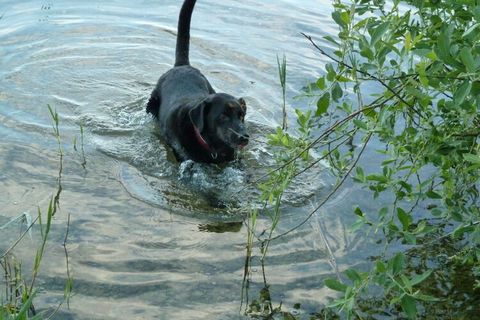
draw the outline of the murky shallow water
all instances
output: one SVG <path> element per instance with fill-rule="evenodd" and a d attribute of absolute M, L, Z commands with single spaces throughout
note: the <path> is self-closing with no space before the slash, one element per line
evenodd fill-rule
<path fill-rule="evenodd" d="M 0 226 L 25 211 L 34 216 L 38 207 L 46 208 L 51 194 L 55 192 L 58 158 L 47 105 L 54 107 L 60 115 L 60 130 L 65 151 L 61 206 L 38 284 L 41 290 L 36 303 L 37 310 L 53 306 L 61 300 L 66 277 L 64 252 L 62 246 L 67 214 L 71 214 L 68 246 L 75 293 L 68 309 L 63 309 L 60 319 L 244 319 L 240 311 L 246 235 L 241 208 L 254 205 L 255 191 L 244 186 L 261 175 L 272 160 L 262 134 L 274 128 L 281 119 L 281 97 L 277 77 L 276 55 L 286 54 L 288 61 L 288 100 L 292 107 L 302 107 L 302 103 L 293 100 L 301 88 L 322 71 L 325 62 L 298 33 L 303 32 L 319 37 L 336 32 L 329 18 L 330 5 L 328 1 L 198 1 L 192 23 L 191 63 L 205 73 L 216 89 L 245 97 L 249 108 L 247 118 L 255 140 L 245 149 L 242 161 L 220 168 L 188 162 L 176 165 L 156 134 L 156 124 L 144 111 L 146 101 L 159 76 L 172 65 L 179 1 L 116 1 L 108 4 L 103 1 L 75 2 L 4 1 L 0 5 L 0 113 Z M 351 210 L 353 205 L 367 200 L 358 189 L 347 187 L 307 225 L 272 245 L 267 267 L 272 296 L 287 309 L 299 301 L 306 313 L 316 311 L 331 293 L 321 284 L 324 278 L 333 274 L 319 228 L 324 229 L 340 269 L 362 262 L 367 254 L 365 239 L 349 234 L 346 228 L 352 221 Z M 326 171 L 319 168 L 315 173 L 302 177 L 287 195 L 288 206 L 279 231 L 295 226 L 327 192 L 332 183 Z M 22 243 L 16 252 L 28 271 L 35 249 L 35 238 Z M 0 252 L 4 251 L 20 231 L 18 226 L 0 232 Z M 258 268 L 249 295 L 255 297 L 261 287 L 261 272 Z M 80 125 L 84 127 L 85 169 L 81 166 Z"/>

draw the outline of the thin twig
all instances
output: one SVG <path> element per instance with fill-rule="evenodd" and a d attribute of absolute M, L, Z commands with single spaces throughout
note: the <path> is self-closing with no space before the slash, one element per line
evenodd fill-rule
<path fill-rule="evenodd" d="M 322 224 L 318 221 L 316 221 L 319 229 L 319 233 L 330 257 L 329 261 L 336 274 L 338 280 L 342 280 L 341 279 L 337 263 L 336 264 L 336 259 L 332 250 L 330 246 L 327 238 L 325 234 L 325 229 L 324 229 Z M 310 200 L 311 207 L 314 208 L 313 204 Z"/>
<path fill-rule="evenodd" d="M 250 138 L 238 132 L 231 128 L 227 128 L 239 137 L 245 138 L 246 139 L 251 140 Z M 259 142 L 261 141 L 258 140 L 253 140 Z"/>
<path fill-rule="evenodd" d="M 270 294 L 269 285 L 268 285 L 266 276 L 264 258 L 261 259 L 262 276 L 264 284 L 264 287 L 268 295 L 267 300 L 267 304 L 269 308 L 270 314 L 273 312 L 273 307 Z"/>
<path fill-rule="evenodd" d="M 63 245 L 65 253 L 66 265 L 67 275 L 68 283 L 68 287 L 69 289 L 67 293 L 68 294 L 67 296 L 71 295 L 70 294 L 72 277 L 71 279 L 71 276 L 70 271 L 69 258 L 67 246 L 67 241 L 69 233 L 70 225 L 71 214 L 69 213 L 68 212 L 67 225 L 67 229 L 66 231 L 64 240 Z M 67 305 L 68 309 L 70 307 L 69 303 L 69 299 L 67 297 Z"/>
<path fill-rule="evenodd" d="M 347 122 L 358 115 L 367 111 L 375 109 L 379 107 L 383 106 L 383 104 L 377 104 L 373 103 L 366 107 L 351 113 L 346 117 L 336 122 L 330 127 L 323 132 L 320 136 L 315 139 L 310 143 L 295 156 L 287 161 L 285 163 L 261 176 L 253 181 L 250 182 L 250 184 L 256 184 L 267 177 L 276 172 L 283 169 L 285 167 L 300 158 L 303 154 L 309 150 L 323 139 L 328 136 L 338 127 L 343 124 Z M 237 191 L 237 193 L 244 191 L 248 187 L 244 187 Z M 382 100 L 379 97 L 376 101 Z"/>
<path fill-rule="evenodd" d="M 330 199 L 343 184 L 354 168 L 358 162 L 362 155 L 373 133 L 369 132 L 366 139 L 364 144 L 357 157 L 352 165 L 340 181 L 321 203 L 313 210 L 312 210 L 304 220 L 294 227 L 293 227 L 285 232 L 276 236 L 272 238 L 269 238 L 263 241 L 272 241 L 282 237 L 290 233 L 304 225 L 323 205 Z"/>
<path fill-rule="evenodd" d="M 383 81 L 402 80 L 402 79 L 411 78 L 418 78 L 420 75 L 417 73 L 412 73 L 408 74 L 397 76 L 377 78 Z M 454 80 L 470 80 L 470 78 L 468 77 L 461 77 L 445 76 L 425 75 L 425 78 L 432 79 Z M 378 80 L 370 77 L 362 78 L 364 77 L 362 77 L 357 78 L 360 80 L 371 81 L 376 81 Z"/>
<path fill-rule="evenodd" d="M 314 47 L 322 54 L 326 56 L 330 59 L 343 66 L 351 70 L 355 70 L 355 71 L 364 75 L 378 82 L 389 91 L 403 103 L 412 109 L 419 116 L 423 118 L 424 117 L 419 111 L 415 109 L 414 105 L 412 105 L 405 100 L 400 94 L 388 85 L 382 79 L 375 76 L 366 71 L 356 69 L 344 62 L 332 56 L 327 53 L 314 42 L 311 36 L 306 35 L 305 33 L 301 32 L 302 35 L 309 40 Z"/>
<path fill-rule="evenodd" d="M 55 314 L 59 311 L 65 300 L 62 300 L 57 306 L 50 316 L 47 318 L 45 319 L 48 320 L 52 319 Z"/>
<path fill-rule="evenodd" d="M 85 155 L 84 144 L 84 131 L 83 126 L 84 125 L 80 124 L 81 142 L 81 148 L 82 156 L 83 160 L 81 164 L 84 169 L 86 169 L 86 165 L 87 163 Z"/>
<path fill-rule="evenodd" d="M 437 242 L 453 235 L 453 233 L 457 230 L 452 230 L 454 231 L 448 232 L 448 233 L 441 236 L 423 244 L 421 245 L 425 246 L 428 246 L 433 244 Z M 480 221 L 471 222 L 469 226 L 473 226 L 480 225 Z"/>
<path fill-rule="evenodd" d="M 29 231 L 31 229 L 38 219 L 38 215 L 27 228 L 13 244 L 4 252 L 0 258 L 0 259 L 4 259 L 23 238 Z"/>
<path fill-rule="evenodd" d="M 317 159 L 311 163 L 306 167 L 300 171 L 295 174 L 294 177 L 295 178 L 300 175 L 307 171 L 330 155 L 331 153 L 332 152 L 336 150 L 341 146 L 352 137 L 347 137 L 347 138 L 337 145 L 330 151 L 328 153 Z M 335 138 L 337 139 L 330 141 L 333 142 L 338 139 L 340 138 Z M 355 131 L 358 129 L 354 129 L 349 132 Z M 341 136 L 342 137 L 343 137 L 349 133 L 347 133 Z"/>

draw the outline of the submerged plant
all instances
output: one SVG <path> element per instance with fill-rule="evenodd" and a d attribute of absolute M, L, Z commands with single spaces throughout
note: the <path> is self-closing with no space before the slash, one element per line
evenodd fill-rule
<path fill-rule="evenodd" d="M 81 160 L 82 160 L 81 164 L 84 169 L 86 169 L 86 165 L 87 163 L 85 154 L 84 143 L 84 127 L 81 123 L 79 127 L 80 129 L 80 144 Z M 79 151 L 77 145 L 77 137 L 75 136 L 73 141 L 73 145 L 74 151 L 78 152 Z"/>

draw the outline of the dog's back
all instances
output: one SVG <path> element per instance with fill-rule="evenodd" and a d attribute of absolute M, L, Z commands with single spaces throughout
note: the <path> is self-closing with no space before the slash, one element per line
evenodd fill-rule
<path fill-rule="evenodd" d="M 167 122 L 171 112 L 175 111 L 175 106 L 186 104 L 204 99 L 207 95 L 214 92 L 207 79 L 203 76 L 199 70 L 189 65 L 176 66 L 165 73 L 159 80 L 157 84 L 155 98 L 153 93 L 151 98 L 147 106 L 147 111 L 155 115 L 161 123 L 163 127 L 168 126 Z M 169 94 L 162 94 L 160 99 L 160 94 L 167 92 Z"/>

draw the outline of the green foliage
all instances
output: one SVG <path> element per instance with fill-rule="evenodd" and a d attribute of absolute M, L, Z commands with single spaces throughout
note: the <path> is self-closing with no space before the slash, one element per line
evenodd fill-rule
<path fill-rule="evenodd" d="M 36 320 L 45 318 L 45 314 L 36 314 L 33 302 L 36 293 L 35 284 L 47 246 L 48 241 L 52 226 L 52 221 L 59 208 L 59 201 L 62 190 L 61 180 L 63 168 L 63 152 L 59 128 L 59 117 L 57 112 L 48 105 L 48 109 L 53 123 L 53 133 L 58 144 L 59 164 L 56 193 L 50 199 L 46 214 L 46 220 L 45 222 L 39 206 L 37 218 L 32 221 L 28 221 L 27 229 L 10 247 L 0 258 L 0 264 L 4 272 L 6 294 L 6 302 L 1 301 L 0 308 L 0 320 Z M 31 229 L 37 223 L 40 233 L 40 243 L 35 254 L 31 279 L 29 285 L 22 273 L 22 266 L 20 262 L 16 260 L 12 252 L 15 247 Z M 67 266 L 67 281 L 64 292 L 64 301 L 68 302 L 73 288 L 73 282 L 68 267 L 68 257 L 66 254 Z M 63 300 L 55 311 L 47 317 L 49 318 L 53 317 L 63 303 Z M 64 246 L 65 247 L 68 234 L 69 218 L 65 237 Z M 82 137 L 82 149 L 83 147 L 83 135 Z"/>
<path fill-rule="evenodd" d="M 264 269 L 265 258 L 268 252 L 270 242 L 274 239 L 274 233 L 280 221 L 282 210 L 281 206 L 284 193 L 295 176 L 301 170 L 305 169 L 305 165 L 311 158 L 309 153 L 312 128 L 312 111 L 303 112 L 299 109 L 295 110 L 297 117 L 297 125 L 294 134 L 286 132 L 286 117 L 283 118 L 283 126 L 268 136 L 268 143 L 276 149 L 275 156 L 276 169 L 272 170 L 265 176 L 267 179 L 258 182 L 257 186 L 260 191 L 259 199 L 263 205 L 262 210 L 254 209 L 250 211 L 247 219 L 248 235 L 243 289 L 248 291 L 254 246 L 257 240 L 260 244 L 260 258 L 262 269 Z M 280 316 L 284 319 L 297 319 L 291 313 L 282 311 L 281 305 L 274 307 L 270 295 L 269 288 L 264 271 L 264 287 L 260 290 L 259 298 L 249 302 L 245 310 L 246 314 L 255 319 L 270 319 L 276 316 Z M 286 58 L 278 60 L 280 81 L 283 97 L 285 97 L 286 75 Z M 270 221 L 269 229 L 262 230 L 258 232 L 256 223 L 259 213 L 266 215 Z M 241 293 L 248 296 L 245 291 Z"/>
<path fill-rule="evenodd" d="M 333 60 L 337 62 L 336 68 L 327 65 L 327 77 L 320 79 L 318 105 L 325 111 L 325 95 L 337 96 L 328 108 L 335 114 L 341 114 L 345 109 L 337 105 L 340 101 L 350 103 L 360 110 L 371 107 L 367 112 L 358 113 L 349 126 L 359 129 L 360 134 L 372 133 L 386 146 L 378 155 L 384 159 L 379 165 L 380 172 L 365 173 L 363 168 L 357 166 L 354 180 L 368 187 L 376 198 L 383 193 L 394 194 L 394 200 L 388 208 L 382 208 L 376 216 L 366 216 L 359 207 L 355 213 L 359 218 L 356 227 L 366 224 L 384 232 L 386 245 L 396 240 L 416 246 L 427 233 L 455 221 L 456 229 L 452 234 L 458 238 L 467 237 L 466 252 L 477 251 L 480 244 L 479 211 L 479 156 L 480 117 L 478 111 L 480 104 L 480 77 L 478 71 L 480 64 L 480 33 L 474 31 L 479 27 L 480 9 L 474 2 L 436 1 L 396 1 L 388 8 L 383 1 L 356 1 L 347 4 L 336 0 L 332 17 L 340 29 Z M 379 258 L 374 269 L 364 279 L 364 283 L 353 281 L 353 287 L 341 287 L 346 297 L 334 303 L 352 317 L 356 305 L 352 301 L 363 288 L 373 284 L 383 287 L 386 293 L 395 292 L 390 304 L 399 304 L 408 318 L 416 318 L 418 302 L 436 300 L 413 289 L 430 275 L 430 271 L 411 276 L 404 274 L 403 255 L 399 252 L 391 258 Z M 376 99 L 371 103 L 365 102 L 363 85 L 366 80 L 377 84 Z M 347 159 L 351 156 L 345 154 L 333 159 L 332 168 L 339 168 L 341 159 Z M 351 89 L 354 95 L 341 94 L 336 87 L 341 84 Z M 432 226 L 431 217 L 441 218 L 440 223 Z M 425 206 L 427 210 L 419 210 L 420 206 Z M 474 264 L 478 265 L 477 257 Z"/>
<path fill-rule="evenodd" d="M 480 8 L 474 2 L 436 1 L 396 1 L 388 8 L 383 1 L 356 1 L 347 4 L 336 0 L 332 17 L 340 29 L 335 53 L 336 68 L 327 65 L 327 77 L 322 79 L 318 101 L 324 111 L 326 93 L 336 97 L 328 108 L 337 107 L 331 113 L 340 114 L 344 111 L 337 103 L 346 101 L 360 110 L 370 106 L 369 113 L 363 112 L 351 120 L 350 126 L 359 130 L 360 134 L 372 133 L 386 146 L 378 155 L 384 159 L 379 165 L 380 171 L 367 174 L 358 165 L 354 180 L 368 187 L 376 198 L 383 193 L 394 194 L 394 200 L 388 208 L 382 208 L 376 216 L 367 216 L 358 207 L 355 213 L 359 217 L 356 228 L 366 224 L 384 232 L 387 245 L 396 240 L 416 246 L 428 232 L 454 221 L 457 225 L 453 235 L 460 238 L 467 235 L 466 252 L 477 250 L 480 244 L 479 213 L 479 156 L 480 117 L 478 111 L 480 104 L 480 78 L 478 71 L 480 64 L 480 34 L 476 31 L 480 18 Z M 430 275 L 429 269 L 422 274 L 410 276 L 404 272 L 402 253 L 398 253 L 391 258 L 379 258 L 374 269 L 364 279 L 364 284 L 357 280 L 352 287 L 342 287 L 346 297 L 334 303 L 352 317 L 356 305 L 352 301 L 363 288 L 373 284 L 383 287 L 386 293 L 395 292 L 390 304 L 399 304 L 408 318 L 416 318 L 418 302 L 436 300 L 413 289 Z M 378 84 L 373 104 L 365 102 L 363 84 L 366 80 Z M 355 96 L 333 91 L 340 84 L 351 89 Z M 351 156 L 343 155 L 333 159 L 333 168 L 338 168 L 341 160 Z M 431 225 L 432 217 L 442 218 L 439 224 Z M 427 210 L 419 210 L 420 206 L 426 206 Z"/>
<path fill-rule="evenodd" d="M 431 271 L 424 265 L 415 269 L 413 260 L 407 258 L 410 250 L 395 252 L 393 244 L 402 243 L 423 251 L 431 261 L 437 259 L 431 246 L 445 238 L 451 239 L 455 248 L 447 257 L 469 270 L 470 282 L 478 289 L 480 281 L 480 112 L 480 5 L 475 1 L 396 0 L 392 2 L 357 0 L 347 2 L 335 0 L 332 18 L 339 28 L 338 37 L 326 36 L 325 40 L 335 47 L 330 54 L 309 36 L 305 36 L 321 54 L 333 61 L 325 65 L 325 74 L 309 87 L 308 96 L 315 96 L 317 102 L 313 110 L 297 112 L 298 131 L 292 134 L 280 129 L 270 137 L 270 143 L 280 148 L 276 154 L 278 167 L 260 187 L 263 200 L 274 205 L 272 231 L 278 223 L 281 195 L 293 177 L 310 168 L 309 150 L 313 149 L 330 163 L 330 169 L 338 178 L 334 193 L 348 177 L 370 192 L 374 198 L 393 199 L 376 210 L 356 207 L 353 212 L 358 219 L 351 230 L 366 228 L 382 234 L 385 251 L 374 259 L 371 270 L 363 271 L 348 269 L 342 279 L 326 279 L 324 285 L 340 294 L 340 298 L 330 303 L 330 307 L 344 313 L 347 318 L 361 317 L 364 312 L 359 303 L 372 294 L 373 287 L 382 292 L 383 299 L 388 302 L 384 309 L 401 309 L 400 317 L 417 318 L 422 310 L 427 310 L 436 303 L 449 304 L 448 297 L 442 296 L 442 301 L 423 283 L 437 279 L 442 270 Z M 382 145 L 375 158 L 378 170 L 362 167 L 361 157 L 373 139 Z M 329 194 L 315 211 L 329 199 Z"/>

